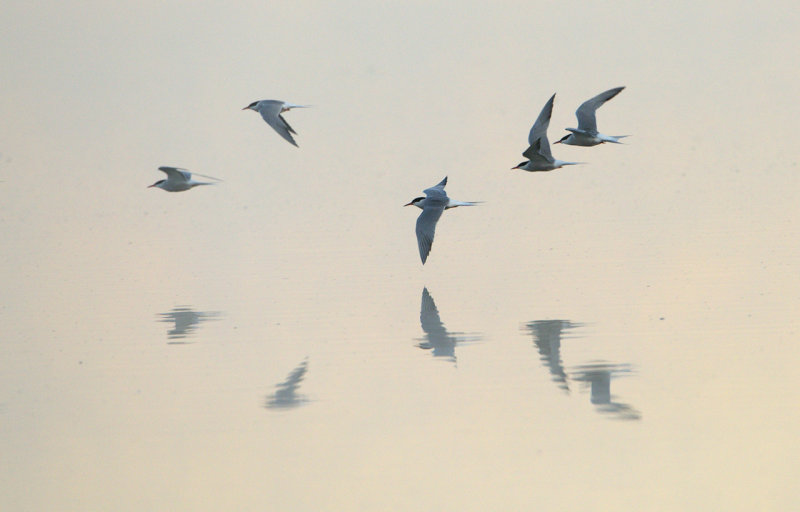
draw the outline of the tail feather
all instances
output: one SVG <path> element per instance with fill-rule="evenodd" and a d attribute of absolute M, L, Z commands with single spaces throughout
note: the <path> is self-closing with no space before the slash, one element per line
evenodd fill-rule
<path fill-rule="evenodd" d="M 618 140 L 624 138 L 629 137 L 629 135 L 616 135 L 618 136 L 613 136 L 609 137 L 606 141 L 605 139 L 604 142 L 607 142 L 621 144 L 623 143 Z"/>
<path fill-rule="evenodd" d="M 483 201 L 476 201 L 472 202 L 462 201 L 454 201 L 452 199 L 446 207 L 446 209 L 454 208 L 460 206 L 474 206 L 483 203 Z"/>

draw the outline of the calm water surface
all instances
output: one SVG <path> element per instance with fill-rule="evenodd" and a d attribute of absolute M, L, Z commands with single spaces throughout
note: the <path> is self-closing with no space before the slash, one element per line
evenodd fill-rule
<path fill-rule="evenodd" d="M 73 7 L 10 2 L 1 23 L 4 81 L 0 113 L 0 234 L 3 240 L 0 305 L 0 510 L 575 510 L 792 510 L 797 503 L 800 268 L 800 180 L 794 132 L 800 18 L 792 2 L 730 10 L 726 4 L 537 6 L 512 2 L 495 5 L 313 3 L 188 6 L 139 3 Z M 587 163 L 549 173 L 516 172 L 531 124 L 548 97 L 557 92 L 549 139 L 560 138 L 582 100 L 620 84 L 628 88 L 597 112 L 601 132 L 631 135 L 624 145 L 552 148 L 559 158 Z M 450 196 L 484 203 L 444 213 L 428 263 L 420 266 L 413 227 L 420 210 L 401 206 L 447 175 Z M 292 148 L 244 106 L 265 97 L 315 106 L 286 113 L 301 147 Z M 176 165 L 224 179 L 217 185 L 176 194 L 145 188 L 159 178 L 158 165 Z"/>

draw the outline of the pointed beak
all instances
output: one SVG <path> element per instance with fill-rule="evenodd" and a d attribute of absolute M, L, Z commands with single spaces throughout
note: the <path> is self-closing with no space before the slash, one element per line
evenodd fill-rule
<path fill-rule="evenodd" d="M 557 144 L 562 143 L 562 140 L 558 140 L 558 141 L 553 142 L 553 144 Z"/>
<path fill-rule="evenodd" d="M 242 109 L 242 110 L 246 110 L 250 109 L 250 106 L 247 106 Z"/>
<path fill-rule="evenodd" d="M 402 206 L 405 206 L 403 207 L 408 206 L 413 204 L 413 201 L 408 203 Z"/>
<path fill-rule="evenodd" d="M 511 168 L 512 170 L 515 169 L 519 169 L 520 167 L 520 165 L 518 165 L 516 166 Z"/>
<path fill-rule="evenodd" d="M 152 185 L 151 185 L 145 188 L 150 188 L 155 187 L 155 184 L 154 184 Z"/>

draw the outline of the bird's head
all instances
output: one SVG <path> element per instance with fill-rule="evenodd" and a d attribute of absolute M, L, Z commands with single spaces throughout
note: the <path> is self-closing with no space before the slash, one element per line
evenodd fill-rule
<path fill-rule="evenodd" d="M 552 144 L 557 144 L 562 143 L 567 140 L 570 136 L 572 134 L 567 134 L 557 141 L 556 141 Z"/>
<path fill-rule="evenodd" d="M 411 205 L 416 206 L 420 208 L 423 208 L 423 202 L 425 201 L 425 197 L 417 197 L 413 199 L 413 200 L 403 206 L 409 206 Z"/>
<path fill-rule="evenodd" d="M 512 169 L 520 169 L 525 166 L 525 165 L 529 163 L 529 161 L 524 161 L 522 162 L 516 166 L 511 168 Z"/>
<path fill-rule="evenodd" d="M 256 102 L 253 102 L 249 105 L 243 108 L 242 110 L 248 110 L 248 109 L 256 111 L 259 101 L 254 101 Z"/>
<path fill-rule="evenodd" d="M 165 183 L 166 179 L 162 179 L 147 187 L 148 188 L 156 187 L 160 187 L 161 184 Z"/>

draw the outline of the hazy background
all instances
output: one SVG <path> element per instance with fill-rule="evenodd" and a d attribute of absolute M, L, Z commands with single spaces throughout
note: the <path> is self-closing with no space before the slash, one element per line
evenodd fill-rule
<path fill-rule="evenodd" d="M 0 24 L 0 322 L 0 508 L 6 510 L 516 510 L 535 507 L 545 510 L 789 510 L 798 503 L 798 341 L 800 294 L 797 110 L 800 12 L 794 2 L 742 3 L 532 2 L 302 2 L 19 2 L 5 1 Z M 509 170 L 521 161 L 531 124 L 550 95 L 557 93 L 549 134 L 552 142 L 575 124 L 574 110 L 590 96 L 619 85 L 628 87 L 597 112 L 603 133 L 631 135 L 625 145 L 553 146 L 555 157 L 588 163 L 547 173 Z M 419 210 L 401 206 L 447 175 L 450 197 L 485 203 L 443 214 L 428 264 L 421 266 L 413 227 Z M 288 144 L 245 105 L 267 97 L 314 106 L 286 113 L 300 147 Z M 220 185 L 174 194 L 146 187 L 160 178 L 159 165 L 173 165 L 225 179 Z"/>

